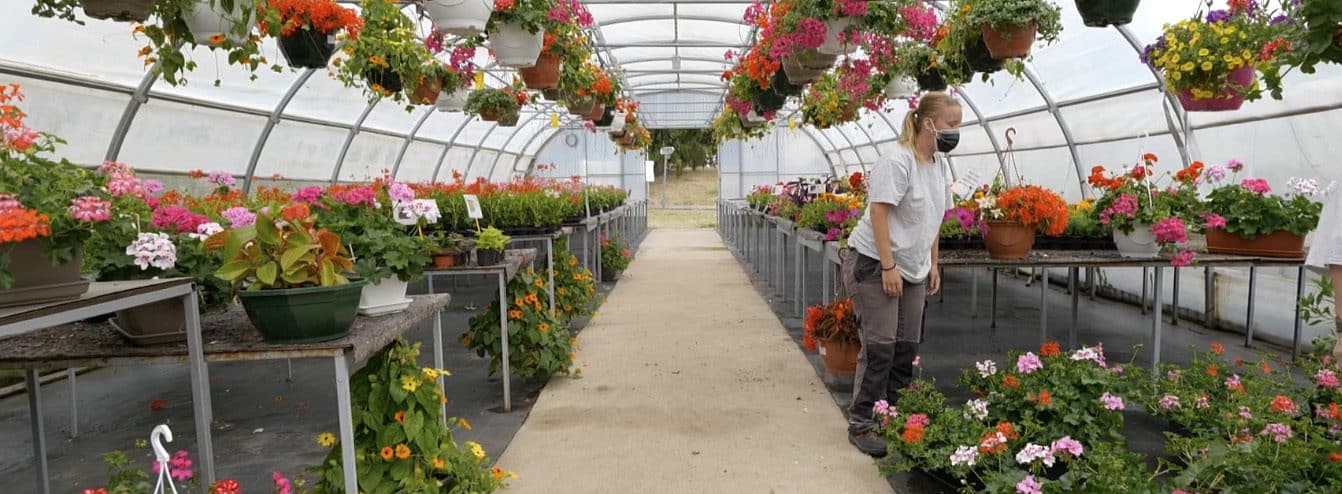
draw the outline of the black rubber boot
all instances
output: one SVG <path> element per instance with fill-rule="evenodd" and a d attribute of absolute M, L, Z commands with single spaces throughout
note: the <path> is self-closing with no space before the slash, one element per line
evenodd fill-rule
<path fill-rule="evenodd" d="M 895 354 L 895 344 L 866 344 L 863 348 L 865 355 L 865 373 L 854 377 L 859 380 L 850 410 L 850 436 L 870 431 L 875 425 L 873 418 L 873 407 L 877 401 L 887 399 L 886 392 Z"/>
<path fill-rule="evenodd" d="M 917 355 L 919 344 L 912 342 L 899 342 L 894 345 L 893 360 L 890 377 L 887 383 L 886 395 L 890 405 L 896 405 L 900 392 L 912 384 L 914 376 L 914 368 L 913 363 Z"/>

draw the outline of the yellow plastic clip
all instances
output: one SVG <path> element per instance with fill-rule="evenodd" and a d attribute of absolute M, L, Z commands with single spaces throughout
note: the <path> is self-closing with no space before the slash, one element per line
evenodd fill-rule
<path fill-rule="evenodd" d="M 560 127 L 560 122 L 559 115 L 552 113 L 550 116 L 550 126 L 556 129 Z"/>
<path fill-rule="evenodd" d="M 474 75 L 474 89 L 483 89 L 485 86 L 485 75 L 482 71 L 477 71 Z"/>

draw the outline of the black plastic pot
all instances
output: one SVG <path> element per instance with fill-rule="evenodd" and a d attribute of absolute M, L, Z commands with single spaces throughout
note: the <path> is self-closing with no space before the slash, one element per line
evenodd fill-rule
<path fill-rule="evenodd" d="M 948 85 L 943 75 L 939 69 L 933 68 L 917 74 L 915 78 L 921 91 L 943 91 L 947 89 Z"/>
<path fill-rule="evenodd" d="M 335 46 L 327 35 L 306 29 L 298 29 L 289 35 L 280 37 L 280 50 L 292 68 L 325 68 L 334 52 Z"/>
<path fill-rule="evenodd" d="M 787 76 L 784 70 L 777 70 L 771 78 L 771 88 L 777 93 L 784 96 L 797 96 L 801 94 L 803 87 L 802 85 L 792 83 Z"/>
<path fill-rule="evenodd" d="M 489 250 L 477 249 L 477 264 L 482 267 L 498 265 L 504 261 L 504 251 L 500 250 Z"/>
<path fill-rule="evenodd" d="M 981 36 L 975 38 L 972 42 L 967 43 L 963 50 L 965 61 L 970 70 L 987 74 L 995 73 L 1003 69 L 1005 60 L 994 59 L 988 50 L 986 44 Z"/>
<path fill-rule="evenodd" d="M 607 106 L 604 110 L 601 118 L 594 122 L 595 127 L 609 127 L 612 123 L 614 119 L 614 113 L 613 108 Z"/>
<path fill-rule="evenodd" d="M 754 102 L 757 111 L 762 114 L 768 111 L 776 111 L 782 108 L 786 102 L 786 96 L 778 93 L 771 89 L 762 91 L 756 98 Z"/>
<path fill-rule="evenodd" d="M 1076 0 L 1076 5 L 1085 25 L 1092 27 L 1104 27 L 1110 25 L 1125 25 L 1131 22 L 1141 0 Z"/>
<path fill-rule="evenodd" d="M 368 71 L 365 75 L 365 78 L 370 85 L 375 84 L 391 92 L 399 92 L 403 90 L 403 85 L 401 77 L 393 71 L 389 69 L 377 69 Z"/>

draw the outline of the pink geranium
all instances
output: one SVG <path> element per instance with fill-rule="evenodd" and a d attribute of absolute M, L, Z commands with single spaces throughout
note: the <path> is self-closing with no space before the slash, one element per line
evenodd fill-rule
<path fill-rule="evenodd" d="M 1182 243 L 1187 241 L 1187 230 L 1183 222 L 1178 218 L 1173 217 L 1160 220 L 1153 224 L 1151 230 L 1157 242 L 1162 243 Z"/>
<path fill-rule="evenodd" d="M 1118 216 L 1129 218 L 1134 218 L 1138 209 L 1138 204 L 1136 196 L 1124 193 L 1119 195 L 1110 206 L 1106 208 L 1102 211 L 1100 216 L 1102 224 L 1108 225 L 1113 217 Z"/>
<path fill-rule="evenodd" d="M 1222 216 L 1218 214 L 1208 212 L 1204 212 L 1202 216 L 1205 222 L 1205 227 L 1208 229 L 1216 229 L 1225 228 L 1226 224 L 1226 219 Z"/>
<path fill-rule="evenodd" d="M 1184 249 L 1171 257 L 1171 266 L 1176 267 L 1184 267 L 1192 265 L 1196 257 L 1196 252 L 1189 249 Z"/>
<path fill-rule="evenodd" d="M 100 222 L 109 220 L 111 216 L 110 211 L 111 207 L 111 203 L 95 196 L 83 196 L 73 200 L 69 210 L 70 214 L 79 221 L 86 223 Z"/>
<path fill-rule="evenodd" d="M 1266 194 L 1270 193 L 1271 189 L 1268 183 L 1265 179 L 1245 179 L 1241 181 L 1241 186 L 1257 194 Z"/>
<path fill-rule="evenodd" d="M 1122 398 L 1111 394 L 1106 392 L 1099 398 L 1106 410 L 1122 410 L 1125 406 Z"/>
<path fill-rule="evenodd" d="M 210 221 L 207 217 L 194 213 L 182 206 L 171 205 L 154 210 L 152 215 L 151 226 L 173 233 L 195 233 L 200 225 Z"/>
<path fill-rule="evenodd" d="M 1030 374 L 1042 368 L 1042 363 L 1038 356 L 1032 352 L 1027 352 L 1027 353 L 1018 357 L 1018 359 L 1016 367 L 1018 372 L 1022 374 Z"/>

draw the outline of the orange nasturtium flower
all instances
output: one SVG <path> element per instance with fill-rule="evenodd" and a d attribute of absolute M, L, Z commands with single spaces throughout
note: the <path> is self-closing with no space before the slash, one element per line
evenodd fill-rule
<path fill-rule="evenodd" d="M 386 461 L 390 461 L 393 457 L 394 453 L 393 449 L 389 446 L 384 446 L 380 452 L 380 456 Z"/>
<path fill-rule="evenodd" d="M 397 423 L 403 425 L 405 422 L 405 417 L 406 413 L 403 409 L 395 413 L 394 418 Z"/>
<path fill-rule="evenodd" d="M 409 447 L 404 444 L 398 444 L 395 449 L 395 456 L 399 459 L 408 459 L 411 455 L 411 451 Z"/>

